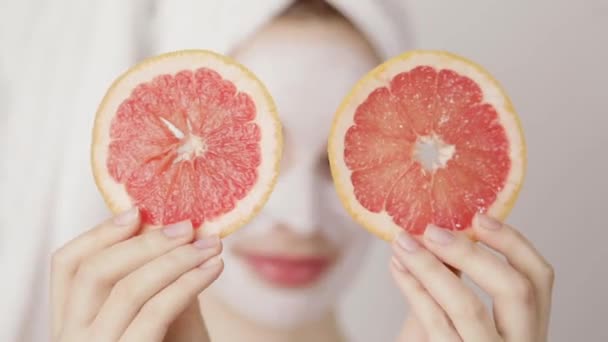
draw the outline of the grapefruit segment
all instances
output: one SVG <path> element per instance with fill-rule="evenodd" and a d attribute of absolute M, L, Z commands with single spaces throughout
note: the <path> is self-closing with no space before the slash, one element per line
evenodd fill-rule
<path fill-rule="evenodd" d="M 352 217 L 370 231 L 389 241 L 402 229 L 416 235 L 422 234 L 429 224 L 468 233 L 476 213 L 484 213 L 503 220 L 513 206 L 522 184 L 526 165 L 526 149 L 520 122 L 507 95 L 491 75 L 473 62 L 457 55 L 440 51 L 412 51 L 393 58 L 371 71 L 357 83 L 346 97 L 335 114 L 328 145 L 328 153 L 335 187 L 343 204 Z"/>
<path fill-rule="evenodd" d="M 410 124 L 410 129 L 418 135 L 426 135 L 431 131 L 434 120 L 433 118 L 436 114 L 436 100 L 435 95 L 437 88 L 437 73 L 433 68 L 426 66 L 419 66 L 408 72 L 404 72 L 391 80 L 390 85 L 392 95 L 391 100 L 397 102 L 401 115 L 405 116 Z"/>
<path fill-rule="evenodd" d="M 252 73 L 236 62 L 224 56 L 205 50 L 187 50 L 163 54 L 145 60 L 129 69 L 114 82 L 107 92 L 97 111 L 92 144 L 92 165 L 97 186 L 111 209 L 116 212 L 136 205 L 140 210 L 144 224 L 148 227 L 165 225 L 184 220 L 191 220 L 200 235 L 211 234 L 227 235 L 251 219 L 264 204 L 275 184 L 282 148 L 281 128 L 273 101 L 263 85 Z"/>
<path fill-rule="evenodd" d="M 365 125 L 357 125 L 352 127 L 347 132 L 345 137 L 347 144 L 344 154 L 345 162 L 351 169 L 356 170 L 382 165 L 385 163 L 397 160 L 407 161 L 407 154 L 403 152 L 414 147 L 411 141 L 388 136 Z"/>
<path fill-rule="evenodd" d="M 431 175 L 423 169 L 419 163 L 414 163 L 407 170 L 397 181 L 391 192 L 388 195 L 386 202 L 386 212 L 393 218 L 395 223 L 414 234 L 418 234 L 424 231 L 425 227 L 432 217 L 432 210 L 430 200 L 430 189 Z"/>
<path fill-rule="evenodd" d="M 378 212 L 383 209 L 388 195 L 395 185 L 396 181 L 404 174 L 403 170 L 407 168 L 408 162 L 403 160 L 393 160 L 384 164 L 369 168 L 354 171 L 351 176 L 351 180 L 355 188 L 355 195 L 358 201 L 372 212 Z"/>
<path fill-rule="evenodd" d="M 373 91 L 369 96 L 367 100 L 360 105 L 358 114 L 354 119 L 357 126 L 367 128 L 367 130 L 374 130 L 384 136 L 407 141 L 414 138 L 414 133 L 408 120 L 403 111 L 399 110 L 398 103 L 389 100 L 391 97 L 390 90 L 384 86 Z"/>

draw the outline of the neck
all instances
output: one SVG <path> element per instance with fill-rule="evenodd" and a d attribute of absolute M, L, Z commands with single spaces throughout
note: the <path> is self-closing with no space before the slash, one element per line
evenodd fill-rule
<path fill-rule="evenodd" d="M 342 342 L 346 340 L 340 330 L 335 314 L 332 312 L 316 320 L 304 323 L 295 327 L 282 329 L 264 325 L 248 319 L 239 314 L 225 304 L 214 295 L 206 293 L 200 297 L 201 311 L 209 331 L 212 342 L 219 341 L 224 342 L 241 341 L 256 342 L 260 341 L 269 342 L 282 342 L 286 341 L 297 342 L 311 341 L 322 342 Z"/>

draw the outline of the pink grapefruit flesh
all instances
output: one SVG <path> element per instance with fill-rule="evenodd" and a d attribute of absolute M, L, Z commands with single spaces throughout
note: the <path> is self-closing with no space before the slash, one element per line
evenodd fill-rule
<path fill-rule="evenodd" d="M 503 219 L 512 206 L 521 184 L 525 167 L 525 147 L 519 121 L 507 97 L 494 79 L 480 67 L 461 57 L 442 52 L 416 51 L 399 56 L 378 67 L 360 81 L 346 98 L 335 117 L 328 150 L 336 187 L 344 205 L 354 218 L 371 231 L 386 239 L 391 239 L 401 228 L 415 235 L 421 235 L 429 224 L 456 231 L 465 231 L 470 228 L 476 213 L 485 213 Z M 431 149 L 433 156 L 424 155 L 425 150 Z"/>
<path fill-rule="evenodd" d="M 93 165 L 98 186 L 112 209 L 119 211 L 131 206 L 138 206 L 144 223 L 151 226 L 165 225 L 189 219 L 195 227 L 210 233 L 225 235 L 242 225 L 260 209 L 273 187 L 278 169 L 281 147 L 280 127 L 272 100 L 261 83 L 246 69 L 228 58 L 208 51 L 181 51 L 151 58 L 132 68 L 115 82 L 108 92 L 98 111 L 95 125 L 93 148 Z"/>

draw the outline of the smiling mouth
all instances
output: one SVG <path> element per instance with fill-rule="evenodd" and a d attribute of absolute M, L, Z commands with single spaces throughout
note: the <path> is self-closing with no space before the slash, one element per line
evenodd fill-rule
<path fill-rule="evenodd" d="M 268 255 L 248 253 L 238 254 L 254 274 L 265 282 L 273 286 L 283 288 L 299 288 L 311 286 L 321 278 L 331 266 L 336 258 L 323 256 L 298 256 Z"/>

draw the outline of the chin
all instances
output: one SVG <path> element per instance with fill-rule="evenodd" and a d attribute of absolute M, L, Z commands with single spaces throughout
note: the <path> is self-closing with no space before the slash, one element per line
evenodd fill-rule
<path fill-rule="evenodd" d="M 246 253 L 233 250 L 228 243 L 224 259 L 225 267 L 223 273 L 209 290 L 224 303 L 249 320 L 266 326 L 289 329 L 319 319 L 332 312 L 338 301 L 340 296 L 349 286 L 364 260 L 370 238 L 361 231 L 343 248 L 335 254 L 299 256 L 282 254 L 256 253 Z"/>

